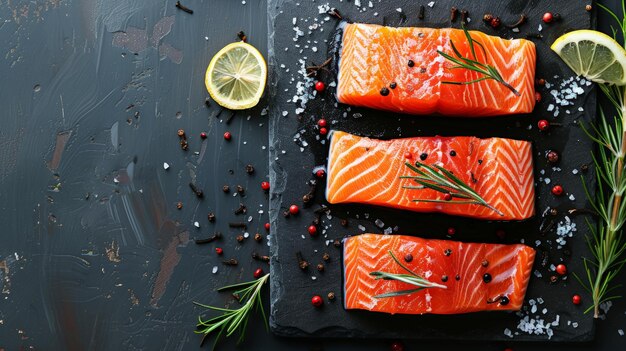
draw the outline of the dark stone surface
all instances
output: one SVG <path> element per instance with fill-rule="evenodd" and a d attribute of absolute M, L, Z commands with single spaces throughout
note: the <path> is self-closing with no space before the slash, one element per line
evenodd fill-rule
<path fill-rule="evenodd" d="M 584 238 L 589 232 L 583 216 L 570 216 L 579 226 L 574 238 L 569 239 L 565 249 L 557 250 L 555 225 L 550 231 L 541 233 L 542 213 L 552 206 L 560 211 L 555 221 L 563 221 L 568 209 L 588 207 L 578 174 L 572 174 L 584 163 L 590 163 L 593 145 L 578 125 L 594 121 L 596 92 L 588 86 L 567 114 L 564 107 L 556 118 L 546 108 L 555 102 L 549 91 L 558 87 L 561 80 L 572 76 L 571 72 L 549 48 L 550 43 L 568 30 L 591 28 L 593 16 L 585 10 L 586 1 L 555 2 L 543 1 L 439 1 L 432 7 L 425 7 L 425 20 L 418 20 L 419 3 L 411 1 L 390 1 L 363 12 L 351 3 L 337 4 L 337 10 L 350 21 L 406 26 L 449 27 L 450 6 L 469 11 L 470 22 L 468 28 L 506 37 L 520 38 L 539 32 L 544 38 L 532 40 L 537 44 L 537 75 L 557 87 L 539 87 L 543 98 L 532 114 L 482 119 L 412 117 L 360 108 L 336 107 L 333 87 L 309 101 L 304 111 L 295 112 L 297 105 L 289 101 L 296 90 L 292 78 L 303 80 L 296 72 L 299 59 L 306 55 L 306 62 L 322 63 L 326 58 L 337 20 L 324 22 L 316 3 L 287 1 L 274 10 L 273 60 L 275 89 L 270 101 L 272 107 L 270 124 L 271 174 L 277 196 L 272 198 L 272 309 L 270 321 L 275 334 L 289 336 L 368 337 L 473 340 L 511 340 L 502 332 L 507 328 L 516 333 L 520 317 L 512 313 L 482 313 L 448 316 L 395 316 L 357 311 L 345 311 L 342 306 L 341 252 L 327 241 L 365 232 L 382 233 L 384 228 L 393 228 L 394 233 L 417 235 L 430 238 L 444 238 L 449 225 L 458 228 L 454 240 L 477 242 L 525 242 L 538 250 L 535 271 L 542 276 L 532 275 L 524 308 L 530 310 L 528 300 L 541 298 L 545 301 L 531 317 L 541 318 L 548 323 L 560 318 L 551 341 L 587 341 L 593 338 L 594 325 L 592 316 L 570 302 L 572 294 L 583 291 L 572 275 L 554 284 L 550 282 L 551 264 L 565 263 L 571 272 L 581 275 L 584 271 L 580 257 L 590 255 Z M 481 137 L 496 136 L 533 141 L 538 215 L 524 222 L 488 222 L 442 215 L 405 212 L 360 205 L 330 206 L 330 216 L 322 215 L 320 228 L 325 228 L 323 235 L 311 239 L 306 230 L 315 217 L 313 210 L 324 204 L 323 181 L 316 187 L 314 204 L 297 216 L 284 217 L 281 213 L 292 204 L 302 205 L 302 196 L 310 190 L 306 180 L 313 179 L 312 168 L 325 164 L 328 150 L 325 138 L 319 139 L 315 123 L 320 118 L 326 118 L 331 128 L 383 139 L 435 135 L 475 135 Z M 504 23 L 514 23 L 523 12 L 530 18 L 517 33 L 503 27 L 496 31 L 482 22 L 482 14 L 489 12 L 501 17 Z M 333 257 L 322 274 L 311 268 L 304 273 L 297 266 L 296 254 L 299 250 L 314 267 L 326 251 Z M 314 309 L 309 302 L 313 294 L 325 295 L 334 291 L 338 300 L 326 304 L 323 310 Z M 562 156 L 556 172 L 545 160 L 545 150 L 557 150 Z M 537 121 L 544 118 L 564 125 L 543 133 L 536 128 Z M 540 21 L 546 11 L 559 12 L 564 20 L 548 25 Z M 531 335 L 521 332 L 513 339 L 533 341 L 548 340 L 546 335 Z M 549 192 L 554 184 L 561 184 L 568 195 L 557 198 Z M 316 20 L 322 20 L 323 31 L 305 29 Z M 328 84 L 335 79 L 333 74 L 325 72 L 319 77 Z M 304 35 L 294 42 L 294 25 L 304 31 Z M 585 174 L 590 188 L 596 187 L 591 171 Z M 499 230 L 506 231 L 506 239 L 500 239 L 495 233 Z M 342 227 L 339 220 L 348 218 L 349 227 Z M 548 256 L 545 267 L 541 265 L 543 251 Z M 375 220 L 382 220 L 384 226 L 376 227 Z M 306 46 L 318 46 L 317 53 Z M 460 27 L 459 19 L 452 26 Z M 551 178 L 549 185 L 542 178 Z"/>
<path fill-rule="evenodd" d="M 192 305 L 192 300 L 221 306 L 232 301 L 228 294 L 216 293 L 215 288 L 250 278 L 259 264 L 248 259 L 252 251 L 268 253 L 267 247 L 250 241 L 239 247 L 225 224 L 243 217 L 232 214 L 240 199 L 222 195 L 220 186 L 243 184 L 248 190 L 245 201 L 253 216 L 251 235 L 267 221 L 267 213 L 257 214 L 261 204 L 267 208 L 267 197 L 258 186 L 268 175 L 267 119 L 257 110 L 236 115 L 229 126 L 215 118 L 218 108 L 205 109 L 204 71 L 212 55 L 244 29 L 251 43 L 266 53 L 266 1 L 248 0 L 246 6 L 235 0 L 188 0 L 182 2 L 194 10 L 193 16 L 174 9 L 175 1 L 69 0 L 0 1 L 0 107 L 0 226 L 0 350 L 198 350 L 200 337 L 193 333 L 200 309 Z M 468 343 L 433 341 L 407 341 L 405 350 L 501 350 L 507 345 L 519 350 L 616 350 L 625 344 L 617 329 L 626 329 L 625 300 L 619 300 L 604 321 L 599 321 L 595 343 L 560 346 L 511 343 Z M 280 338 L 265 332 L 260 317 L 252 317 L 246 340 L 238 349 L 233 338 L 221 342 L 219 350 L 389 350 L 390 340 L 323 340 Z M 214 245 L 197 246 L 186 239 L 206 237 L 215 230 L 223 231 L 227 239 Z M 215 245 L 241 260 L 238 268 L 224 267 L 213 253 Z M 190 138 L 190 150 L 184 154 L 179 148 L 175 130 L 183 127 Z M 194 173 L 206 196 L 199 202 L 187 186 Z M 243 168 L 250 162 L 257 168 L 254 176 L 247 175 Z M 229 145 L 220 137 L 226 129 L 234 133 Z M 208 210 L 217 213 L 216 224 L 209 224 L 206 217 Z M 204 130 L 210 135 L 202 144 L 197 134 Z M 216 264 L 220 267 L 217 276 L 209 273 Z M 192 224 L 196 218 L 202 226 L 198 232 Z M 168 162 L 172 168 L 164 172 L 162 162 Z M 175 207 L 179 200 L 185 205 L 179 212 Z M 265 307 L 269 308 L 268 293 L 265 289 Z M 204 157 L 192 154 L 204 150 Z"/>

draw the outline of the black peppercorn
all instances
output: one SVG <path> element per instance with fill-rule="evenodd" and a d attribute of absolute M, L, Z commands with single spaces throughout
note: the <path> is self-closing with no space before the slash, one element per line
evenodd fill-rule
<path fill-rule="evenodd" d="M 406 254 L 404 258 L 405 261 L 407 262 L 411 262 L 413 260 L 413 256 L 410 254 Z"/>
<path fill-rule="evenodd" d="M 408 66 L 410 67 L 414 67 L 415 64 L 413 60 L 408 60 Z"/>
<path fill-rule="evenodd" d="M 386 87 L 384 87 L 380 90 L 380 94 L 383 96 L 388 96 L 390 92 L 388 88 Z"/>
<path fill-rule="evenodd" d="M 428 155 L 427 153 L 423 153 L 420 155 L 420 159 L 423 161 L 427 159 Z"/>
<path fill-rule="evenodd" d="M 485 273 L 483 276 L 483 282 L 486 283 L 490 283 L 492 281 L 492 277 L 489 273 Z"/>
<path fill-rule="evenodd" d="M 456 156 L 456 152 L 453 150 L 449 152 L 450 156 L 455 157 Z"/>
<path fill-rule="evenodd" d="M 441 278 L 442 282 L 446 282 L 448 281 L 448 277 L 447 275 L 443 275 Z"/>
<path fill-rule="evenodd" d="M 397 86 L 396 82 L 391 82 L 389 85 L 389 86 L 391 89 L 395 89 Z"/>

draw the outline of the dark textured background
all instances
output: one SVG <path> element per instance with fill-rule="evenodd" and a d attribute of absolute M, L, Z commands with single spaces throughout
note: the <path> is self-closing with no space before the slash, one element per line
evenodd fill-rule
<path fill-rule="evenodd" d="M 260 232 L 267 219 L 267 197 L 258 187 L 267 177 L 267 116 L 261 116 L 261 108 L 237 114 L 226 126 L 227 111 L 216 118 L 218 107 L 205 108 L 204 71 L 211 57 L 219 48 L 236 39 L 236 32 L 244 29 L 251 43 L 266 53 L 267 45 L 266 1 L 190 0 L 182 2 L 195 11 L 192 16 L 174 9 L 174 1 L 135 1 L 107 0 L 73 1 L 0 1 L 0 107 L 0 228 L 0 350 L 197 350 L 200 338 L 193 333 L 198 310 L 191 301 L 223 305 L 230 300 L 227 294 L 214 293 L 214 288 L 249 278 L 259 263 L 246 259 L 252 251 L 267 253 L 267 246 L 248 240 L 239 248 L 234 239 L 237 231 L 228 229 L 227 222 L 244 219 L 232 213 L 240 199 L 220 192 L 223 184 L 248 187 L 244 201 L 253 219 L 248 232 Z M 616 331 L 626 328 L 625 302 L 615 303 L 606 320 L 598 323 L 596 343 L 567 346 L 454 344 L 443 342 L 407 342 L 407 350 L 499 350 L 509 345 L 518 350 L 613 350 L 626 344 Z M 257 317 L 241 350 L 307 350 L 321 346 L 326 350 L 387 350 L 390 341 L 283 339 L 265 333 Z M 197 246 L 190 239 L 207 236 L 218 229 L 227 237 L 218 245 L 224 248 L 226 257 L 240 256 L 241 262 L 237 268 L 222 266 L 212 249 L 217 245 Z M 184 127 L 190 139 L 190 151 L 181 152 L 175 130 Z M 201 202 L 194 197 L 187 184 L 196 178 L 206 195 Z M 254 176 L 246 175 L 243 167 L 250 162 L 257 168 Z M 209 224 L 205 217 L 210 210 L 217 214 L 217 223 Z M 221 137 L 225 130 L 233 132 L 233 140 L 227 144 Z M 197 134 L 205 130 L 210 137 L 202 143 Z M 234 349 L 234 340 L 228 340 L 221 349 Z M 185 203 L 181 212 L 175 209 L 177 200 Z M 172 168 L 164 172 L 162 162 L 168 162 Z M 220 266 L 217 275 L 210 274 L 214 265 Z M 191 224 L 197 219 L 202 227 L 198 230 Z M 606 15 L 599 22 L 606 27 Z"/>

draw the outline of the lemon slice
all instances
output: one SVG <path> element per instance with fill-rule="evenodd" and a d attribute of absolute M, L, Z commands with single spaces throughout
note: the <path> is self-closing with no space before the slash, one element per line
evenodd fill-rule
<path fill-rule="evenodd" d="M 557 53 L 575 73 L 595 82 L 622 85 L 626 84 L 626 50 L 611 37 L 601 32 L 590 30 L 578 30 L 566 34 L 560 37 L 552 44 L 551 49 Z"/>
<path fill-rule="evenodd" d="M 213 100 L 223 107 L 234 110 L 248 109 L 257 105 L 265 89 L 267 70 L 266 62 L 260 52 L 252 45 L 242 42 L 236 42 L 223 47 L 212 59 L 206 71 L 205 82 L 206 87 Z"/>

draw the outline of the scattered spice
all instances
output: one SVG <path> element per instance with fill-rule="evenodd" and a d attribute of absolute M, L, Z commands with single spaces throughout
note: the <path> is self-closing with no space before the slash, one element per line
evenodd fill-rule
<path fill-rule="evenodd" d="M 537 124 L 540 131 L 545 131 L 550 127 L 550 123 L 547 120 L 543 119 L 538 121 L 538 124 Z"/>
<path fill-rule="evenodd" d="M 426 68 L 422 67 L 420 69 L 420 73 L 426 73 Z"/>
<path fill-rule="evenodd" d="M 413 60 L 408 60 L 408 67 L 414 67 L 415 64 Z"/>
<path fill-rule="evenodd" d="M 446 256 L 450 256 L 452 252 L 452 250 L 448 248 L 449 249 L 445 249 L 444 251 L 444 255 Z"/>
<path fill-rule="evenodd" d="M 211 222 L 215 222 L 215 218 L 216 218 L 215 214 L 211 212 L 209 212 L 207 216 L 208 217 L 208 221 Z"/>
<path fill-rule="evenodd" d="M 562 195 L 564 191 L 561 185 L 555 185 L 551 190 L 552 194 L 556 196 L 558 196 Z"/>
<path fill-rule="evenodd" d="M 489 24 L 494 17 L 493 15 L 489 13 L 485 13 L 483 16 L 483 21 L 488 24 Z"/>
<path fill-rule="evenodd" d="M 256 260 L 259 260 L 264 262 L 268 262 L 270 261 L 270 257 L 268 256 L 262 256 L 258 254 L 255 252 L 252 253 L 252 258 Z"/>
<path fill-rule="evenodd" d="M 305 270 L 309 267 L 309 263 L 305 260 L 304 259 L 301 252 L 299 251 L 297 252 L 296 253 L 296 257 L 298 261 L 298 265 L 301 270 Z"/>
<path fill-rule="evenodd" d="M 347 219 L 341 219 L 340 224 L 341 226 L 345 227 L 349 226 L 347 225 L 349 224 Z"/>
<path fill-rule="evenodd" d="M 229 141 L 233 138 L 232 137 L 231 133 L 227 131 L 228 132 L 225 132 L 223 136 L 225 140 Z"/>
<path fill-rule="evenodd" d="M 453 6 L 450 10 L 450 22 L 455 22 L 457 17 L 458 11 L 458 9 L 457 8 Z"/>
<path fill-rule="evenodd" d="M 180 3 L 180 1 L 178 1 L 175 3 L 175 7 L 189 14 L 193 14 L 193 10 L 192 10 L 185 6 Z"/>
<path fill-rule="evenodd" d="M 451 157 L 455 157 L 456 156 L 456 152 L 453 150 L 451 150 L 449 154 L 450 154 Z"/>
<path fill-rule="evenodd" d="M 485 273 L 483 276 L 483 282 L 486 283 L 490 283 L 492 281 L 492 277 L 489 273 Z"/>
<path fill-rule="evenodd" d="M 423 161 L 427 159 L 428 155 L 427 153 L 423 153 L 420 155 L 420 159 Z"/>
<path fill-rule="evenodd" d="M 324 118 L 318 120 L 317 125 L 320 127 L 325 127 L 327 126 L 327 122 Z"/>
<path fill-rule="evenodd" d="M 525 23 L 527 19 L 526 15 L 525 14 L 521 14 L 519 19 L 514 23 L 506 25 L 506 27 L 511 29 L 519 26 Z"/>
<path fill-rule="evenodd" d="M 176 208 L 180 210 L 181 209 L 183 208 L 183 203 L 179 201 L 178 203 L 177 201 Z"/>
<path fill-rule="evenodd" d="M 254 236 L 254 240 L 257 242 L 261 242 L 262 241 L 262 237 L 260 233 L 256 233 Z"/>
<path fill-rule="evenodd" d="M 482 261 L 481 264 L 482 267 L 487 267 L 489 265 L 489 261 L 485 259 L 485 260 Z"/>
<path fill-rule="evenodd" d="M 559 264 L 558 266 L 557 264 L 555 271 L 560 275 L 565 275 L 567 273 L 567 269 L 565 265 L 563 264 Z"/>
<path fill-rule="evenodd" d="M 451 201 L 452 199 L 452 195 L 449 193 L 445 193 L 444 196 L 444 200 L 447 201 Z"/>
<path fill-rule="evenodd" d="M 448 277 L 447 275 L 443 275 L 441 278 L 442 283 L 443 282 L 447 282 L 448 281 Z"/>
<path fill-rule="evenodd" d="M 216 232 L 214 235 L 208 238 L 204 239 L 199 239 L 195 240 L 195 243 L 198 244 L 204 244 L 212 242 L 218 239 L 222 238 L 222 234 L 220 232 Z"/>
<path fill-rule="evenodd" d="M 338 10 L 334 8 L 333 8 L 328 11 L 327 10 L 327 14 L 340 20 L 344 19 L 343 18 Z"/>
<path fill-rule="evenodd" d="M 405 262 L 409 263 L 410 262 L 413 260 L 413 256 L 410 254 L 406 254 L 404 257 Z"/>
<path fill-rule="evenodd" d="M 207 98 L 205 98 L 205 105 L 208 109 L 211 105 L 210 100 L 207 96 Z"/>
<path fill-rule="evenodd" d="M 177 132 L 178 137 L 179 135 L 180 141 L 180 145 L 182 150 L 187 150 L 188 148 L 188 144 L 185 133 L 183 129 L 179 129 Z"/>
<path fill-rule="evenodd" d="M 492 28 L 497 29 L 500 27 L 501 23 L 501 19 L 499 17 L 495 17 L 490 20 L 489 24 Z"/>
<path fill-rule="evenodd" d="M 453 227 L 449 227 L 447 230 L 447 235 L 450 236 L 454 236 L 456 233 L 456 229 Z"/>
<path fill-rule="evenodd" d="M 552 13 L 550 12 L 546 12 L 542 17 L 543 22 L 546 23 L 551 23 L 553 21 L 554 17 Z"/>
<path fill-rule="evenodd" d="M 549 212 L 551 214 L 549 215 L 556 216 L 558 215 L 558 209 L 554 208 L 551 208 Z"/>
<path fill-rule="evenodd" d="M 455 277 L 455 280 L 458 281 L 460 280 L 460 276 L 458 273 Z"/>
<path fill-rule="evenodd" d="M 580 305 L 582 301 L 581 296 L 577 294 L 576 294 L 572 296 L 572 303 L 575 305 Z"/>
<path fill-rule="evenodd" d="M 247 37 L 243 31 L 239 31 L 237 34 L 238 39 L 244 42 L 248 41 L 247 40 Z"/>
<path fill-rule="evenodd" d="M 337 248 L 341 247 L 341 241 L 337 239 L 335 239 L 333 243 L 334 247 L 338 247 Z"/>
<path fill-rule="evenodd" d="M 218 247 L 214 249 L 216 250 L 215 251 L 217 255 L 222 255 L 223 253 L 223 249 Z"/>
<path fill-rule="evenodd" d="M 383 96 L 388 96 L 390 92 L 388 88 L 386 87 L 384 87 L 380 90 L 380 94 Z"/>
<path fill-rule="evenodd" d="M 323 306 L 323 302 L 322 298 L 318 295 L 316 295 L 312 297 L 311 302 L 314 307 L 319 308 Z"/>
<path fill-rule="evenodd" d="M 236 241 L 240 243 L 242 243 L 244 241 L 244 237 L 243 235 L 239 235 L 236 237 Z"/>
<path fill-rule="evenodd" d="M 323 82 L 319 81 L 317 81 L 314 86 L 315 90 L 320 93 L 324 91 L 325 89 L 325 84 Z"/>
<path fill-rule="evenodd" d="M 559 160 L 559 154 L 556 152 L 552 150 L 547 153 L 546 157 L 549 163 L 556 164 Z"/>
<path fill-rule="evenodd" d="M 308 227 L 308 233 L 312 236 L 316 236 L 317 234 L 317 227 L 314 225 L 312 225 Z"/>
<path fill-rule="evenodd" d="M 330 301 L 333 301 L 335 298 L 335 293 L 331 291 L 331 292 L 328 293 L 327 296 Z"/>
<path fill-rule="evenodd" d="M 405 151 L 404 158 L 409 159 L 413 158 L 412 157 L 412 154 L 411 153 L 407 151 L 406 153 Z"/>
<path fill-rule="evenodd" d="M 555 275 L 552 275 L 550 278 L 550 282 L 552 283 L 556 283 L 558 279 L 559 278 Z"/>
<path fill-rule="evenodd" d="M 461 20 L 462 24 L 467 24 L 467 19 L 469 15 L 469 12 L 466 10 L 461 10 Z"/>
<path fill-rule="evenodd" d="M 324 170 L 322 169 L 320 169 L 316 171 L 315 176 L 320 179 L 324 178 L 326 174 Z"/>
<path fill-rule="evenodd" d="M 236 188 L 237 193 L 240 193 L 238 194 L 243 195 L 245 193 L 245 189 L 241 185 L 237 185 Z"/>
<path fill-rule="evenodd" d="M 328 253 L 324 253 L 322 257 L 323 260 L 327 262 L 330 260 L 330 255 Z"/>
<path fill-rule="evenodd" d="M 242 203 L 241 202 L 239 206 L 234 212 L 235 215 L 246 214 L 247 212 L 247 207 Z"/>
<path fill-rule="evenodd" d="M 321 263 L 319 263 L 316 267 L 319 272 L 323 272 L 325 268 L 323 264 Z"/>
<path fill-rule="evenodd" d="M 392 82 L 389 84 L 389 88 L 391 89 L 395 89 L 397 87 L 397 83 L 396 82 Z"/>
<path fill-rule="evenodd" d="M 540 92 L 535 92 L 535 99 L 537 103 L 541 102 L 542 98 L 542 96 Z"/>
<path fill-rule="evenodd" d="M 299 207 L 296 205 L 294 204 L 289 207 L 289 213 L 293 215 L 297 215 L 299 212 Z"/>
<path fill-rule="evenodd" d="M 265 223 L 264 227 L 266 231 L 269 231 L 270 229 L 270 223 Z"/>
<path fill-rule="evenodd" d="M 320 136 L 321 135 L 326 135 L 328 132 L 327 128 L 323 127 L 319 129 Z"/>
<path fill-rule="evenodd" d="M 194 193 L 198 198 L 202 198 L 203 196 L 203 191 L 200 189 L 194 184 L 190 182 L 189 185 L 189 186 Z"/>
<path fill-rule="evenodd" d="M 536 84 L 540 86 L 544 86 L 545 84 L 545 79 L 541 78 L 537 80 L 536 83 Z"/>
<path fill-rule="evenodd" d="M 418 13 L 418 19 L 423 20 L 424 18 L 425 7 L 422 5 L 420 5 Z"/>
<path fill-rule="evenodd" d="M 238 261 L 236 259 L 232 258 L 221 262 L 223 263 L 223 264 L 231 266 L 235 266 L 238 265 Z"/>
<path fill-rule="evenodd" d="M 582 172 L 587 172 L 588 170 L 588 165 L 586 164 L 582 164 L 580 168 Z"/>
<path fill-rule="evenodd" d="M 259 268 L 254 271 L 253 276 L 256 279 L 258 279 L 262 277 L 264 273 L 264 272 L 262 268 Z"/>
<path fill-rule="evenodd" d="M 247 174 L 251 174 L 250 175 L 255 173 L 255 169 L 253 165 L 249 164 L 245 166 L 245 170 Z"/>
<path fill-rule="evenodd" d="M 592 11 L 593 8 L 591 4 L 587 4 L 585 7 L 585 10 L 588 12 Z"/>
<path fill-rule="evenodd" d="M 230 191 L 230 187 L 228 185 L 224 185 L 222 188 L 222 191 L 225 193 L 229 193 Z"/>
<path fill-rule="evenodd" d="M 200 135 L 201 139 L 206 139 L 207 137 L 207 133 L 205 132 L 201 132 Z"/>

